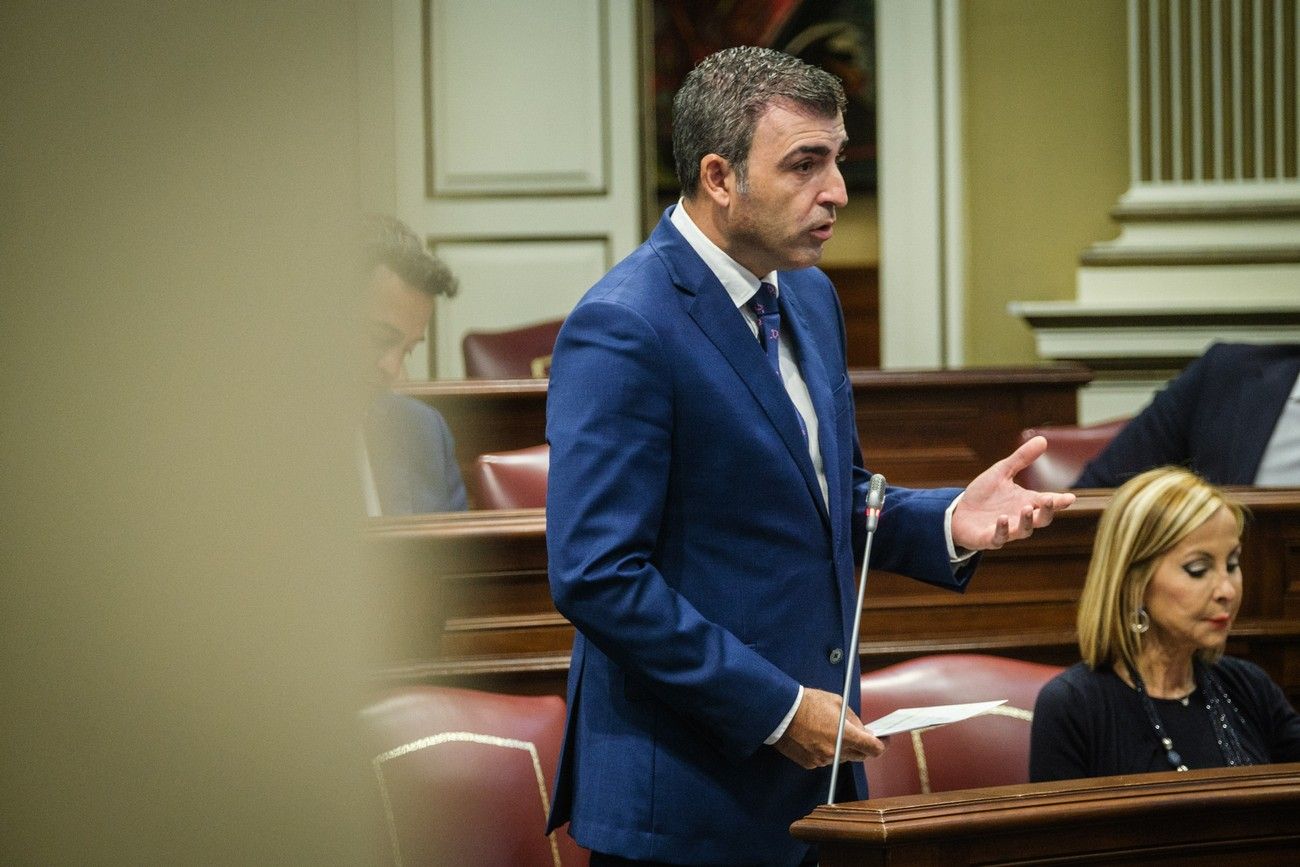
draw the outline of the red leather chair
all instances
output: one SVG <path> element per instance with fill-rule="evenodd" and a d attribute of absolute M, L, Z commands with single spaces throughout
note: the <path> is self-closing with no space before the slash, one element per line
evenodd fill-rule
<path fill-rule="evenodd" d="M 1005 658 L 972 654 L 939 654 L 915 658 L 862 675 L 862 719 L 866 724 L 902 707 L 919 707 L 1005 699 L 1009 702 L 984 715 L 945 726 L 892 736 L 883 756 L 865 762 L 871 797 L 875 798 L 1028 782 L 1029 735 L 1033 704 L 1043 684 L 1062 670 L 1058 667 Z"/>
<path fill-rule="evenodd" d="M 361 713 L 373 742 L 372 762 L 393 862 L 400 865 L 520 865 L 524 867 L 584 867 L 590 855 L 561 830 L 549 835 L 543 834 L 565 721 L 564 701 L 557 696 L 511 696 L 449 687 L 414 686 L 391 691 Z"/>
<path fill-rule="evenodd" d="M 1020 435 L 1020 445 L 1037 435 L 1043 435 L 1049 443 L 1046 453 L 1016 477 L 1017 483 L 1032 490 L 1045 491 L 1067 491 L 1087 464 L 1102 451 L 1128 422 L 1130 418 L 1120 418 L 1110 421 L 1087 426 L 1047 425 L 1023 430 Z"/>
<path fill-rule="evenodd" d="M 467 332 L 462 340 L 462 349 L 466 377 L 471 378 L 502 379 L 548 378 L 551 356 L 556 338 L 563 320 L 559 319 L 499 332 Z"/>
<path fill-rule="evenodd" d="M 508 509 L 539 508 L 545 506 L 549 463 L 549 445 L 543 444 L 517 450 L 482 454 L 476 460 L 474 474 L 479 507 L 483 509 Z"/>

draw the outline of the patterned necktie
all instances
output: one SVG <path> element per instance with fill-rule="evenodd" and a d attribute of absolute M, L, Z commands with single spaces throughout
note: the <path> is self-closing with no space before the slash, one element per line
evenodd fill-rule
<path fill-rule="evenodd" d="M 779 358 L 780 318 L 778 302 L 773 285 L 762 282 L 758 290 L 748 303 L 758 320 L 758 335 L 760 344 L 779 380 L 783 382 L 780 371 Z"/>
<path fill-rule="evenodd" d="M 773 285 L 766 283 L 760 283 L 760 287 L 747 304 L 757 317 L 759 342 L 770 364 L 783 388 L 785 384 L 780 368 L 779 353 L 779 345 L 781 326 L 778 300 Z M 796 407 L 795 414 L 805 441 L 808 439 L 807 425 Z"/>

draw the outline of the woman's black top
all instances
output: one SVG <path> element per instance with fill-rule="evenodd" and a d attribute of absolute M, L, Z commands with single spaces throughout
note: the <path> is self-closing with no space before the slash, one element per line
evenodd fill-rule
<path fill-rule="evenodd" d="M 1165 751 L 1145 709 L 1140 694 L 1109 669 L 1093 671 L 1081 661 L 1046 683 L 1037 698 L 1031 730 L 1030 781 L 1055 780 L 1172 770 Z M 1300 718 L 1276 684 L 1256 664 L 1226 656 L 1210 667 L 1237 711 L 1227 709 L 1243 746 L 1262 763 L 1300 761 Z M 1189 769 L 1221 767 L 1226 764 L 1215 736 L 1202 687 L 1198 685 L 1185 706 L 1179 699 L 1151 699 L 1166 733 Z"/>

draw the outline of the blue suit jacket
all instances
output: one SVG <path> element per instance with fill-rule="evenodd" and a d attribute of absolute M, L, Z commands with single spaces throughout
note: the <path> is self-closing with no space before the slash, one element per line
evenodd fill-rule
<path fill-rule="evenodd" d="M 376 396 L 365 419 L 365 438 L 373 475 L 383 515 L 394 515 L 466 510 L 467 506 L 466 492 L 456 460 L 452 435 L 443 417 L 430 407 L 412 398 L 385 391 Z"/>
<path fill-rule="evenodd" d="M 1115 487 L 1142 471 L 1167 464 L 1186 465 L 1214 484 L 1253 484 L 1264 452 L 1300 370 L 1300 345 L 1214 344 L 1176 378 L 1083 470 L 1074 487 Z"/>
<path fill-rule="evenodd" d="M 816 268 L 780 274 L 784 339 L 791 338 L 816 411 L 830 505 L 824 503 L 792 404 L 730 296 L 665 216 L 648 241 L 595 285 L 568 316 L 555 345 L 547 408 L 551 456 L 547 517 L 550 580 L 556 607 L 577 626 L 568 687 L 569 717 L 550 822 L 552 828 L 571 820 L 570 834 L 589 848 L 630 858 L 709 863 L 796 863 L 808 847 L 790 836 L 787 827 L 825 799 L 831 770 L 805 771 L 764 743 L 794 702 L 799 684 L 840 693 L 847 664 L 857 668 L 857 653 L 847 653 L 856 596 L 855 551 L 861 551 L 867 475 L 860 464 L 839 304 L 828 278 Z M 873 565 L 956 588 L 963 587 L 974 564 L 953 576 L 941 518 L 957 492 L 889 489 L 873 552 Z M 861 764 L 849 775 L 859 796 L 866 797 Z"/>

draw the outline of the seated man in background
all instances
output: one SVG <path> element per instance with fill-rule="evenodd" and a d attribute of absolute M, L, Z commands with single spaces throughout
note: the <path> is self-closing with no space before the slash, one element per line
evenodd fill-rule
<path fill-rule="evenodd" d="M 421 402 L 392 392 L 391 386 L 405 378 L 404 361 L 413 348 L 424 340 L 436 295 L 453 296 L 458 288 L 454 277 L 407 226 L 392 217 L 371 217 L 365 255 L 366 275 L 365 304 L 366 330 L 364 379 L 370 393 L 360 446 L 360 466 L 368 516 L 466 510 L 468 501 L 456 460 L 452 435 L 441 414 Z"/>
<path fill-rule="evenodd" d="M 1141 472 L 1162 465 L 1175 464 L 1188 467 L 1216 485 L 1300 486 L 1300 344 L 1213 344 L 1202 357 L 1193 362 L 1117 435 L 1107 448 L 1085 468 L 1073 487 L 1115 487 Z"/>

